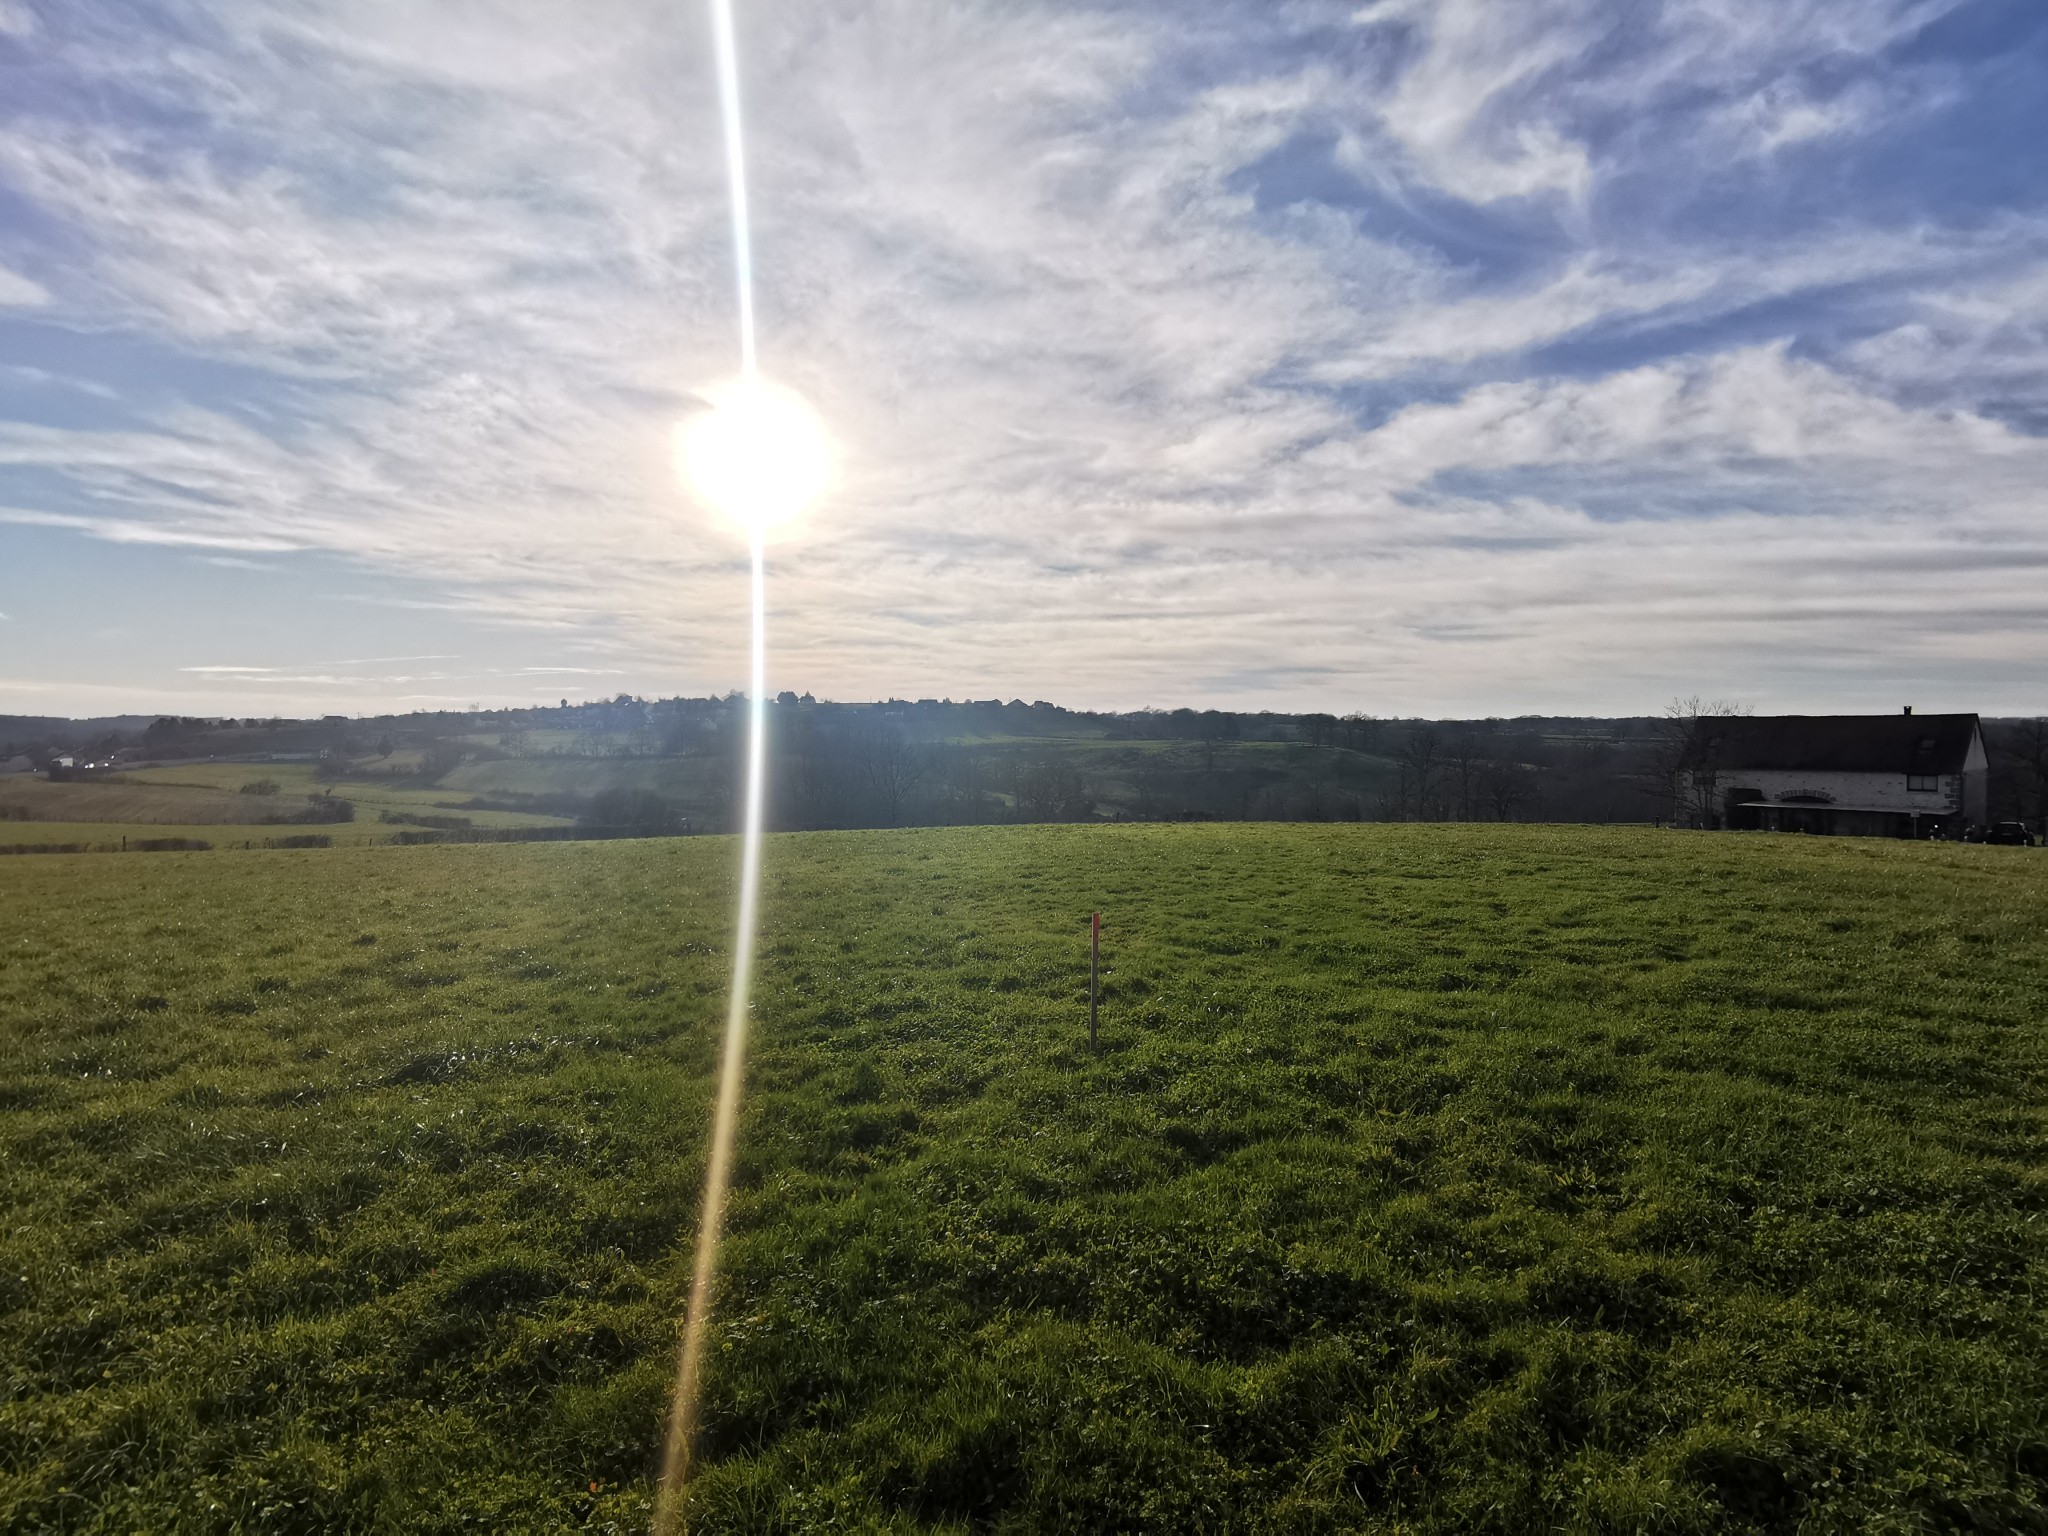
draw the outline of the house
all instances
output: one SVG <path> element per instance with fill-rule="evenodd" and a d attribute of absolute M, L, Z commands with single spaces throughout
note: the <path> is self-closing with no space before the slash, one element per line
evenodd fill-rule
<path fill-rule="evenodd" d="M 1686 782 L 1687 798 L 1707 824 L 1736 829 L 1915 838 L 1960 836 L 1965 827 L 1986 820 L 1988 760 L 1977 714 L 1915 715 L 1909 706 L 1900 715 L 1735 717 L 1702 718 L 1695 723 Z"/>

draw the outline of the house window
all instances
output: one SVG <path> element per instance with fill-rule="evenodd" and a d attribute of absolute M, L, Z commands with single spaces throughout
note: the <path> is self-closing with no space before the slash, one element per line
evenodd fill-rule
<path fill-rule="evenodd" d="M 1909 774 L 1906 779 L 1909 792 L 1937 792 L 1940 787 L 1939 775 Z"/>

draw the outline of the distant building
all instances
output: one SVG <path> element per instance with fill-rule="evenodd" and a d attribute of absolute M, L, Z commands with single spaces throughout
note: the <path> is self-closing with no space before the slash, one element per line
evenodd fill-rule
<path fill-rule="evenodd" d="M 1959 836 L 1967 825 L 1985 821 L 1988 760 L 1977 714 L 1914 715 L 1909 708 L 1899 715 L 1736 717 L 1703 718 L 1696 722 L 1686 780 L 1687 799 L 1710 824 L 1737 829 L 1890 837 Z"/>

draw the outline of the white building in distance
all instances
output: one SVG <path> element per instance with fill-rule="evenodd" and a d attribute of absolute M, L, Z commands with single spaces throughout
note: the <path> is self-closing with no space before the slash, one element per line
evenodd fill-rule
<path fill-rule="evenodd" d="M 1685 777 L 1686 798 L 1709 824 L 1730 828 L 1837 835 L 1953 838 L 1986 817 L 1988 759 L 1977 714 L 1914 715 L 1909 706 L 1901 715 L 1846 716 L 1704 717 L 1695 722 Z"/>

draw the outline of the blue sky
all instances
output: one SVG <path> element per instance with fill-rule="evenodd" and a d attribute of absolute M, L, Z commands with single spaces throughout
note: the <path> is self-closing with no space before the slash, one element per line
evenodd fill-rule
<path fill-rule="evenodd" d="M 937 695 L 1409 713 L 1646 712 L 1693 693 L 1785 710 L 2048 707 L 2048 11 L 2035 0 L 1470 0 L 1098 6 L 740 1 L 765 367 L 818 405 L 840 446 L 835 494 L 773 557 L 772 681 L 842 698 Z M 735 363 L 720 154 L 705 16 L 670 1 L 160 4 L 0 0 L 0 711 L 308 713 L 725 690 L 744 676 L 741 550 L 675 488 L 672 428 Z"/>

